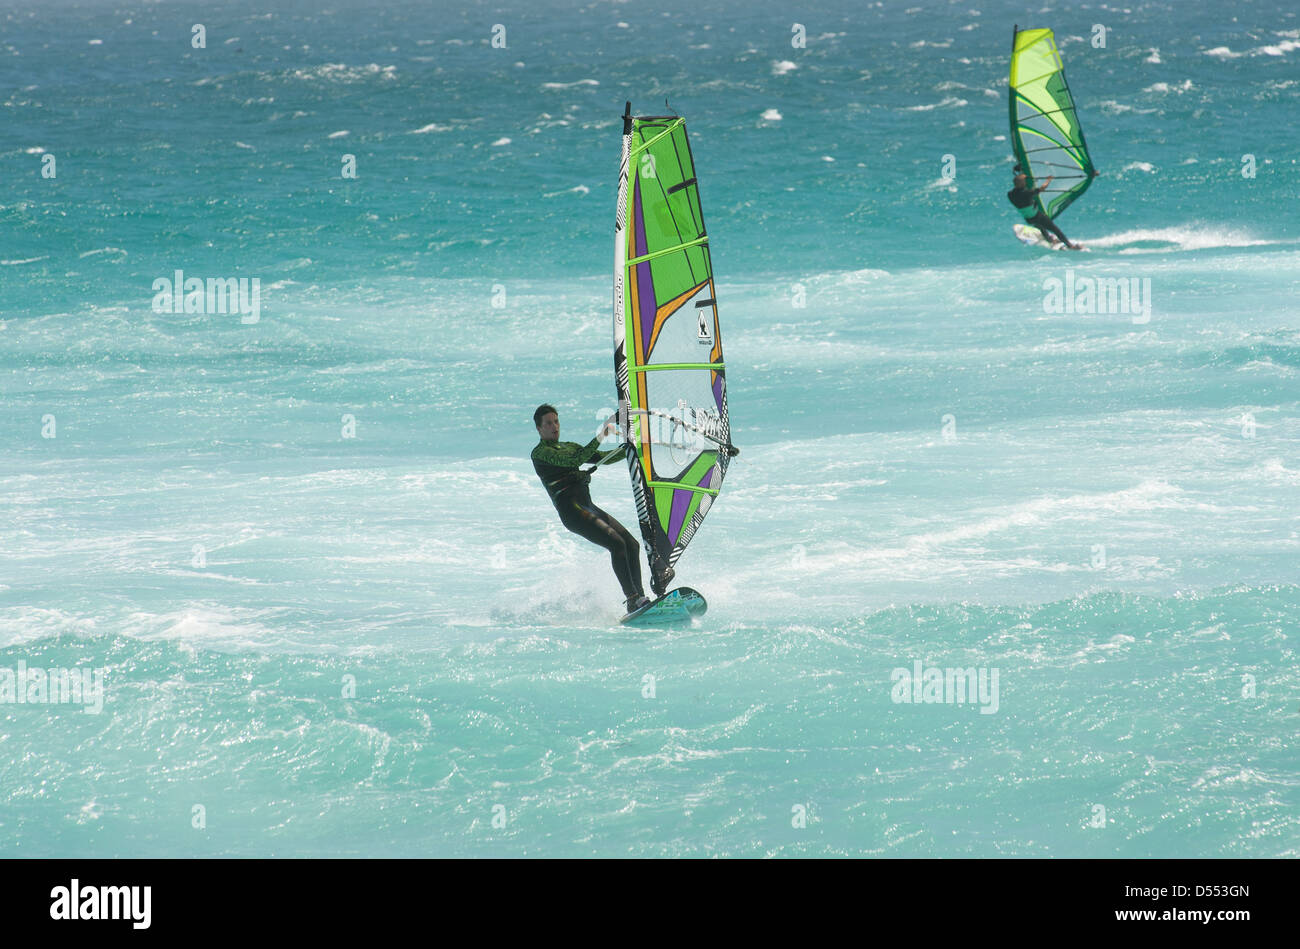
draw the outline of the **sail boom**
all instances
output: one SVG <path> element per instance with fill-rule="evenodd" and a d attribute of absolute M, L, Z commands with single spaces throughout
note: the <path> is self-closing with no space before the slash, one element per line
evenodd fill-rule
<path fill-rule="evenodd" d="M 654 489 L 685 490 L 691 492 L 699 493 L 711 496 L 717 496 L 719 491 L 715 489 L 704 488 L 697 485 L 689 485 L 673 482 L 659 482 L 648 482 L 648 486 Z"/>

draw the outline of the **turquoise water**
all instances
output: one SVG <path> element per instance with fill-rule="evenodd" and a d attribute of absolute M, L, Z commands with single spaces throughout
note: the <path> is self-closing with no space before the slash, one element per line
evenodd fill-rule
<path fill-rule="evenodd" d="M 0 704 L 0 853 L 9 856 L 355 855 L 1296 856 L 1300 851 L 1295 632 L 1300 623 L 1300 341 L 1297 213 L 1300 16 L 1283 2 L 1236 4 L 1234 20 L 1195 5 L 1045 8 L 1030 21 L 1014 4 L 825 4 L 798 14 L 808 46 L 791 47 L 793 12 L 779 3 L 477 7 L 191 7 L 55 2 L 4 16 L 0 218 L 0 504 L 8 527 L 0 559 L 0 699 L 5 668 L 104 669 L 103 713 L 50 704 Z M 562 529 L 529 463 L 534 405 L 555 402 L 567 437 L 583 439 L 611 409 L 611 241 L 623 101 L 657 114 L 665 97 L 688 121 L 718 281 L 737 463 L 677 574 L 711 603 L 694 628 L 634 633 L 616 625 L 622 603 L 605 555 Z M 1059 221 L 1087 255 L 1024 249 L 1011 235 L 1005 63 L 1013 24 L 1054 28 L 1101 178 Z M 261 279 L 260 315 L 154 312 L 154 279 L 186 275 Z M 897 703 L 894 676 L 915 664 L 999 673 L 993 703 Z M 1149 313 L 1050 313 L 1047 286 L 1065 280 L 1149 281 Z M 626 474 L 610 467 L 592 480 L 596 503 L 634 525 Z M 207 50 L 190 48 L 192 23 L 207 26 Z M 340 177 L 343 155 L 356 155 L 358 178 Z"/>

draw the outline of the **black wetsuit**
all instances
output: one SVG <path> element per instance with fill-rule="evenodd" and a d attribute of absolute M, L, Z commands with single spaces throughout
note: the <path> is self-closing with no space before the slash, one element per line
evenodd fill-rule
<path fill-rule="evenodd" d="M 1014 187 L 1007 194 L 1008 198 L 1015 207 L 1020 210 L 1027 223 L 1039 229 L 1047 240 L 1047 231 L 1055 235 L 1068 247 L 1072 246 L 1063 233 L 1045 213 L 1039 211 L 1031 216 L 1025 212 L 1035 206 L 1037 192 L 1028 188 Z"/>
<path fill-rule="evenodd" d="M 634 537 L 613 517 L 593 504 L 588 485 L 591 476 L 579 470 L 580 466 L 590 461 L 600 462 L 614 454 L 624 452 L 622 446 L 607 452 L 599 452 L 599 439 L 593 438 L 585 447 L 571 442 L 554 442 L 540 441 L 531 454 L 534 467 L 566 528 L 609 551 L 613 568 L 626 598 L 643 595 L 640 560 L 640 548 Z"/>

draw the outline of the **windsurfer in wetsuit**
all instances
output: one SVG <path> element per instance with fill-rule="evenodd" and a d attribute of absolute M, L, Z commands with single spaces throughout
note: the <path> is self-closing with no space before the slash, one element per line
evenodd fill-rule
<path fill-rule="evenodd" d="M 536 408 L 533 418 L 541 440 L 530 454 L 535 468 L 566 528 L 609 551 L 613 568 L 626 598 L 628 613 L 650 602 L 643 592 L 640 562 L 640 547 L 631 534 L 613 517 L 593 504 L 589 490 L 590 474 L 579 469 L 588 461 L 597 464 L 625 450 L 624 445 L 603 453 L 598 449 L 600 438 L 617 431 L 617 413 L 608 419 L 600 434 L 584 446 L 559 440 L 559 423 L 557 410 L 548 403 Z M 661 595 L 674 571 L 668 567 L 664 572 L 655 574 L 653 588 Z"/>
<path fill-rule="evenodd" d="M 1054 176 L 1049 176 L 1040 187 L 1031 189 L 1027 185 L 1027 176 L 1021 171 L 1021 167 L 1018 163 L 1014 169 L 1014 188 L 1007 193 L 1007 197 L 1025 219 L 1028 224 L 1036 227 L 1049 243 L 1054 243 L 1057 237 L 1069 250 L 1079 249 L 1079 245 L 1072 244 L 1047 214 L 1035 209 L 1037 203 L 1036 196 L 1047 188 Z"/>

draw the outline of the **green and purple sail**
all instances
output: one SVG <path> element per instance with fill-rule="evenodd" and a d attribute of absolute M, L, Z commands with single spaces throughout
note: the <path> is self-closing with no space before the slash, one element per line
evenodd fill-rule
<path fill-rule="evenodd" d="M 1014 153 L 1032 188 L 1049 176 L 1055 179 L 1037 198 L 1039 209 L 1053 219 L 1086 191 L 1096 173 L 1079 122 L 1076 108 L 1065 78 L 1064 69 L 1051 29 L 1020 30 L 1015 28 L 1010 73 L 1010 136 Z"/>
<path fill-rule="evenodd" d="M 709 246 L 701 210 L 698 184 L 684 121 L 678 116 L 632 116 L 630 102 L 625 110 L 615 238 L 614 310 L 615 372 L 620 404 L 629 412 L 624 437 L 638 517 L 652 569 L 673 565 L 694 535 L 721 488 L 732 453 L 722 344 Z"/>

